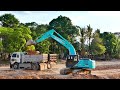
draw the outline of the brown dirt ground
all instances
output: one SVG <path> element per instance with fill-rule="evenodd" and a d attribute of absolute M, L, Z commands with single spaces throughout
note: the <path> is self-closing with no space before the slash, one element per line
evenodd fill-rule
<path fill-rule="evenodd" d="M 26 70 L 14 70 L 9 68 L 9 65 L 0 66 L 0 79 L 120 79 L 120 60 L 113 60 L 111 61 L 97 61 L 96 64 L 97 67 L 93 70 L 92 69 L 92 73 L 89 75 L 79 74 L 81 75 L 75 75 L 73 76 L 72 74 L 66 75 L 61 75 L 59 74 L 60 70 L 60 69 L 65 68 L 65 63 L 63 62 L 56 65 L 54 65 L 52 69 L 40 71 Z"/>

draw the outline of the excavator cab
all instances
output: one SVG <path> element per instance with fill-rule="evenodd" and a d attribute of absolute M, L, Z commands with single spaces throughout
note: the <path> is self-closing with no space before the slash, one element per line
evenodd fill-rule
<path fill-rule="evenodd" d="M 66 68 L 77 69 L 83 69 L 81 68 L 86 69 L 94 69 L 95 67 L 95 61 L 88 58 L 80 58 L 80 60 L 78 55 L 68 55 L 67 58 L 66 64 Z"/>
<path fill-rule="evenodd" d="M 67 56 L 66 67 L 69 68 L 73 68 L 74 65 L 78 63 L 79 57 L 78 55 L 69 55 Z"/>

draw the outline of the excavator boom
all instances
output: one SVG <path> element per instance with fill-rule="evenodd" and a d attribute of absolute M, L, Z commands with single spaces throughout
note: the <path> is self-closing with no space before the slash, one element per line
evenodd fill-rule
<path fill-rule="evenodd" d="M 76 52 L 72 44 L 69 42 L 58 33 L 53 29 L 50 30 L 42 35 L 42 36 L 37 38 L 35 41 L 31 40 L 28 41 L 26 45 L 30 45 L 39 43 L 45 40 L 46 39 L 50 38 L 50 37 L 57 41 L 57 42 L 61 44 L 69 50 L 69 54 L 72 55 L 76 55 Z"/>

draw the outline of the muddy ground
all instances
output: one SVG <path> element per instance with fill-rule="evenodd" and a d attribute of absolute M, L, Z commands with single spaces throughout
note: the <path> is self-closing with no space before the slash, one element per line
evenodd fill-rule
<path fill-rule="evenodd" d="M 92 73 L 89 75 L 79 74 L 81 75 L 71 75 L 73 74 L 65 75 L 61 75 L 59 74 L 60 70 L 60 69 L 65 68 L 65 64 L 64 62 L 56 64 L 57 65 L 54 65 L 52 69 L 40 71 L 26 70 L 14 70 L 9 68 L 9 65 L 0 65 L 0 79 L 120 79 L 120 60 L 114 60 L 110 61 L 97 61 L 96 63 L 96 67 L 97 65 L 96 69 L 92 70 Z"/>

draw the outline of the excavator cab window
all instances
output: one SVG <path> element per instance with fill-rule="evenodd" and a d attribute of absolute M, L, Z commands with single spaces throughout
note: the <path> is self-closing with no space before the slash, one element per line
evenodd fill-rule
<path fill-rule="evenodd" d="M 67 61 L 78 61 L 78 55 L 68 55 L 67 57 Z"/>

